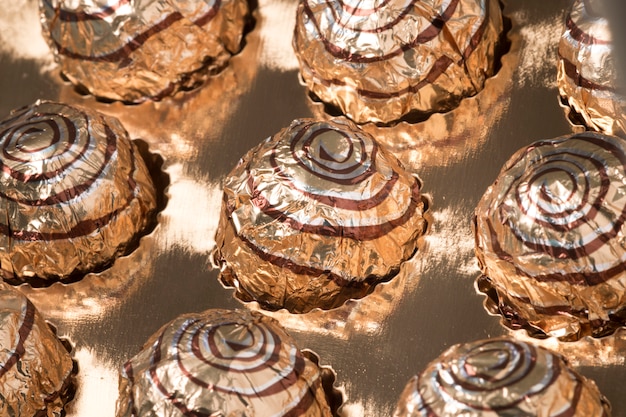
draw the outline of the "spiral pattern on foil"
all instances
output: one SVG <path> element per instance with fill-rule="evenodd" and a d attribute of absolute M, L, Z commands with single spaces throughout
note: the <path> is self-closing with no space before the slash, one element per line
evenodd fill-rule
<path fill-rule="evenodd" d="M 413 378 L 402 393 L 394 417 L 430 417 L 459 415 L 475 417 L 497 415 L 540 415 L 549 417 L 607 415 L 606 402 L 594 384 L 570 369 L 561 357 L 544 348 L 510 338 L 501 337 L 454 345 L 433 362 L 418 376 Z"/>
<path fill-rule="evenodd" d="M 1 150 L 0 167 L 3 187 L 0 191 L 0 198 L 23 207 L 33 207 L 57 211 L 59 215 L 72 215 L 64 212 L 72 202 L 83 204 L 84 199 L 99 191 L 95 184 L 101 181 L 113 181 L 117 159 L 119 132 L 113 128 L 79 109 L 70 106 L 43 102 L 32 108 L 23 109 L 0 125 L 0 146 Z M 4 224 L 0 225 L 0 232 L 19 240 L 55 240 L 85 236 L 106 225 L 125 205 L 106 213 L 98 219 L 67 220 L 56 230 L 45 231 L 45 226 L 38 230 L 33 223 L 25 229 Z M 135 157 L 130 146 L 130 166 L 123 169 L 130 173 L 123 184 L 127 196 L 133 196 L 135 188 Z"/>
<path fill-rule="evenodd" d="M 415 214 L 416 205 L 420 202 L 419 183 L 413 178 L 408 185 L 406 178 L 400 179 L 400 175 L 380 154 L 379 148 L 369 135 L 342 122 L 321 122 L 308 120 L 295 122 L 282 136 L 276 135 L 267 153 L 268 157 L 257 165 L 248 167 L 248 185 L 251 190 L 253 204 L 268 216 L 298 231 L 328 236 L 343 236 L 361 240 L 378 238 L 406 221 Z M 264 172 L 270 172 L 277 180 L 272 183 L 264 181 Z M 311 207 L 315 207 L 319 215 L 311 216 Z"/>
<path fill-rule="evenodd" d="M 57 113 L 57 109 L 51 108 L 47 112 L 45 106 L 34 113 L 20 114 L 0 126 L 0 145 L 2 149 L 0 168 L 9 185 L 0 192 L 2 198 L 32 206 L 50 205 L 68 201 L 79 196 L 88 189 L 104 170 L 116 148 L 116 136 L 109 128 L 105 128 L 106 141 L 105 146 L 100 145 L 95 137 L 90 134 L 90 121 L 85 114 L 71 107 L 65 107 L 63 113 Z M 47 197 L 41 197 L 41 190 L 50 187 L 54 190 Z M 48 181 L 55 179 L 49 186 Z"/>
<path fill-rule="evenodd" d="M 626 254 L 621 248 L 622 228 L 626 219 L 626 196 L 623 191 L 626 174 L 626 154 L 623 146 L 618 140 L 592 133 L 586 133 L 554 140 L 537 142 L 514 156 L 506 165 L 492 189 L 477 208 L 478 230 L 491 240 L 490 245 L 498 258 L 520 260 L 527 254 L 534 253 L 562 262 L 570 259 L 573 265 L 557 273 L 542 272 L 532 275 L 534 279 L 545 281 L 566 281 L 589 285 L 604 282 L 623 270 Z M 521 260 L 517 266 L 524 272 L 525 266 Z"/>
<path fill-rule="evenodd" d="M 311 363 L 304 358 L 292 340 L 277 323 L 270 319 L 249 313 L 221 310 L 210 310 L 204 313 L 180 317 L 163 328 L 154 343 L 149 344 L 143 352 L 125 364 L 122 375 L 141 389 L 147 387 L 154 392 L 144 394 L 148 397 L 160 398 L 154 402 L 168 403 L 157 409 L 177 409 L 182 415 L 189 416 L 205 415 L 202 410 L 220 411 L 226 415 L 237 414 L 244 409 L 246 413 L 281 416 L 306 415 L 310 407 L 320 401 L 314 397 L 319 382 L 319 371 L 310 372 Z"/>

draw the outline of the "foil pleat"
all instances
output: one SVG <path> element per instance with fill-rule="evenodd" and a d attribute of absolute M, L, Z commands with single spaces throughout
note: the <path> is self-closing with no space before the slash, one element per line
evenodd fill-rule
<path fill-rule="evenodd" d="M 487 282 L 480 282 L 486 293 L 492 289 L 499 300 L 499 311 L 507 320 L 565 340 L 575 340 L 587 335 L 602 336 L 612 333 L 625 322 L 622 318 L 626 299 L 623 289 L 626 284 L 624 223 L 626 219 L 626 203 L 624 189 L 626 178 L 626 148 L 620 139 L 588 132 L 533 143 L 514 154 L 505 165 L 493 185 L 487 189 L 475 210 L 476 255 Z"/>
<path fill-rule="evenodd" d="M 503 27 L 500 5 L 496 0 L 445 0 L 430 2 L 374 1 L 334 1 L 306 0 L 299 4 L 293 43 L 294 49 L 299 60 L 301 76 L 308 89 L 326 103 L 336 106 L 347 116 L 358 123 L 394 121 L 410 113 L 425 115 L 454 108 L 463 97 L 472 96 L 482 89 L 486 79 L 494 74 L 497 48 Z"/>
<path fill-rule="evenodd" d="M 38 101 L 32 105 L 12 112 L 0 125 L 0 141 L 3 146 L 0 203 L 0 267 L 5 280 L 20 282 L 32 280 L 68 280 L 111 263 L 117 255 L 123 253 L 152 220 L 152 214 L 156 208 L 156 196 L 154 186 L 144 161 L 118 121 L 93 111 L 58 103 Z"/>
<path fill-rule="evenodd" d="M 372 290 L 377 283 L 388 279 L 397 273 L 401 262 L 407 259 L 416 251 L 419 237 L 425 232 L 426 222 L 423 215 L 427 205 L 420 193 L 420 181 L 405 170 L 398 161 L 367 134 L 344 118 L 325 122 L 300 118 L 247 153 L 224 181 L 224 200 L 216 237 L 217 251 L 216 259 L 225 267 L 220 277 L 224 283 L 236 288 L 238 296 L 246 301 L 254 300 L 270 310 L 285 308 L 292 312 L 301 313 L 316 308 L 327 309 L 337 307 L 350 298 L 361 298 Z"/>
<path fill-rule="evenodd" d="M 4 283 L 0 284 L 0 416 L 19 416 L 28 417 L 41 415 L 50 417 L 64 415 L 63 410 L 72 389 L 73 362 L 70 354 L 45 321 L 31 302 L 16 290 Z"/>
<path fill-rule="evenodd" d="M 109 4 L 88 0 L 69 3 L 62 0 L 40 0 L 40 7 L 43 32 L 60 66 L 62 74 L 74 84 L 101 98 L 129 102 L 140 102 L 149 99 L 158 100 L 179 90 L 193 88 L 203 81 L 210 73 L 221 70 L 227 63 L 230 57 L 241 50 L 244 28 L 249 18 L 249 9 L 246 0 L 168 1 L 155 1 L 139 2 L 120 0 Z"/>
<path fill-rule="evenodd" d="M 298 349 L 294 341 L 274 319 L 247 310 L 224 310 L 214 309 L 199 313 L 182 315 L 162 327 L 145 344 L 143 349 L 123 366 L 120 376 L 120 394 L 117 405 L 116 417 L 140 417 L 144 416 L 179 417 L 192 415 L 259 416 L 291 415 L 295 416 L 328 417 L 332 415 L 322 383 L 322 370 Z"/>
<path fill-rule="evenodd" d="M 426 367 L 419 375 L 412 378 L 406 386 L 398 402 L 394 417 L 414 417 L 427 415 L 433 417 L 478 417 L 520 415 L 554 417 L 567 415 L 573 417 L 607 417 L 611 415 L 611 407 L 596 386 L 595 382 L 580 375 L 570 367 L 563 357 L 546 349 L 529 343 L 506 338 L 494 338 L 452 346 Z"/>
<path fill-rule="evenodd" d="M 557 81 L 560 95 L 576 115 L 580 115 L 588 128 L 611 135 L 626 136 L 626 84 L 619 79 L 610 26 L 601 2 L 577 0 L 573 4 L 572 8 L 565 21 L 565 28 L 559 43 L 559 55 Z"/>

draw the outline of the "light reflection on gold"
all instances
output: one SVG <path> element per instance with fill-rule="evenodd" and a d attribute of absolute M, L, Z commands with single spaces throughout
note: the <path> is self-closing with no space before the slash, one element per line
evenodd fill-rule
<path fill-rule="evenodd" d="M 42 35 L 37 0 L 25 0 L 21 1 L 8 2 L 2 6 L 2 13 L 0 13 L 0 51 L 8 53 L 12 57 L 20 59 L 34 59 L 40 62 L 42 72 L 51 68 L 54 64 L 54 60 L 47 44 Z"/>
<path fill-rule="evenodd" d="M 77 377 L 77 383 L 78 387 L 75 397 L 66 407 L 69 415 L 96 417 L 111 417 L 115 415 L 115 403 L 118 396 L 118 369 L 112 364 L 102 362 L 93 351 L 87 348 L 78 348 L 73 353 L 74 358 L 79 364 L 79 369 Z"/>
<path fill-rule="evenodd" d="M 454 272 L 458 275 L 469 276 L 475 276 L 479 271 L 474 254 L 474 240 L 473 231 L 467 213 L 460 207 L 445 207 L 431 212 L 432 218 L 432 226 L 424 238 L 427 252 L 432 255 L 423 258 L 423 272 L 443 262 L 451 265 L 456 264 L 457 268 Z M 440 262 L 433 262 L 433 257 L 438 257 Z"/>
<path fill-rule="evenodd" d="M 297 1 L 281 0 L 277 1 L 259 0 L 259 9 L 260 33 L 262 45 L 261 52 L 259 57 L 260 65 L 272 69 L 280 71 L 289 71 L 298 69 L 298 63 L 295 54 L 291 45 L 292 39 L 292 35 L 295 25 Z"/>
<path fill-rule="evenodd" d="M 161 215 L 161 220 L 164 232 L 158 243 L 166 250 L 175 245 L 197 253 L 208 254 L 215 245 L 214 235 L 218 225 L 222 193 L 220 184 L 190 177 L 183 174 L 183 165 L 179 163 L 169 167 L 168 172 L 173 181 L 168 188 L 169 203 Z"/>

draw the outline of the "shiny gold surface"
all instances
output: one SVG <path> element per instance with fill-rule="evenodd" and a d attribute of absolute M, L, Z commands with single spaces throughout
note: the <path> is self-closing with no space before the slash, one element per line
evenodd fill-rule
<path fill-rule="evenodd" d="M 153 232 L 141 240 L 139 248 L 99 276 L 86 276 L 84 285 L 38 289 L 33 302 L 74 346 L 73 356 L 79 364 L 78 391 L 68 410 L 68 417 L 109 417 L 115 414 L 119 367 L 137 352 L 152 333 L 178 315 L 213 308 L 244 307 L 217 280 L 218 271 L 211 268 L 209 260 L 221 205 L 221 181 L 244 153 L 297 118 L 313 116 L 306 89 L 300 83 L 289 35 L 295 24 L 295 0 L 260 0 L 255 14 L 257 21 L 241 53 L 231 60 L 230 66 L 199 89 L 157 102 L 130 106 L 97 102 L 92 96 L 79 96 L 69 84 L 64 84 L 40 33 L 36 2 L 26 0 L 14 4 L 9 1 L 0 17 L 0 59 L 1 115 L 41 98 L 83 104 L 120 118 L 132 138 L 142 139 L 164 161 L 162 169 L 169 177 L 166 205 Z M 503 57 L 501 84 L 488 82 L 476 99 L 493 93 L 492 104 L 480 110 L 480 117 L 455 117 L 449 130 L 460 134 L 429 153 L 428 131 L 400 159 L 423 180 L 423 191 L 430 196 L 433 221 L 422 250 L 403 267 L 399 276 L 363 299 L 328 312 L 316 311 L 297 316 L 281 311 L 274 313 L 302 347 L 318 353 L 322 365 L 332 366 L 345 393 L 344 416 L 391 416 L 405 384 L 450 345 L 508 333 L 523 339 L 526 333 L 506 331 L 497 317 L 488 315 L 483 306 L 484 297 L 476 293 L 473 282 L 478 275 L 470 220 L 479 199 L 507 159 L 521 147 L 539 139 L 558 137 L 574 130 L 560 108 L 556 83 L 557 48 L 569 0 L 508 0 L 503 14 L 511 20 L 511 48 L 518 48 L 508 68 Z M 626 416 L 626 402 L 622 385 L 626 338 L 620 333 L 609 338 L 564 344 L 550 339 L 541 342 L 571 358 L 576 370 L 593 379 L 612 404 L 614 416 Z M 113 277 L 120 291 L 92 293 L 88 282 Z"/>

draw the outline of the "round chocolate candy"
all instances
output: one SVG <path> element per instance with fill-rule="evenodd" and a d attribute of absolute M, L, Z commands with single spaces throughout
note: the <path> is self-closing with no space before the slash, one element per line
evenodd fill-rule
<path fill-rule="evenodd" d="M 33 305 L 27 298 L 7 284 L 0 282 L 0 415 L 7 416 L 33 417 L 38 416 L 58 416 L 63 415 L 64 406 L 70 397 L 74 387 L 73 381 L 74 365 L 70 354 Z"/>
<path fill-rule="evenodd" d="M 211 72 L 219 70 L 225 66 L 231 55 L 237 53 L 241 47 L 244 28 L 249 16 L 248 3 L 244 0 L 203 0 L 184 2 L 167 0 L 143 2 L 124 0 L 101 2 L 86 0 L 67 2 L 60 0 L 44 0 L 39 3 L 43 32 L 60 65 L 62 74 L 74 84 L 84 88 L 97 97 L 128 102 L 140 102 L 150 98 L 156 100 L 180 90 L 194 87 Z"/>
<path fill-rule="evenodd" d="M 182 315 L 165 325 L 148 340 L 141 351 L 123 366 L 120 379 L 120 395 L 117 405 L 116 417 L 136 417 L 160 415 L 175 416 L 295 416 L 328 417 L 332 416 L 322 384 L 322 374 L 319 367 L 303 355 L 293 340 L 274 319 L 250 311 L 213 309 L 200 313 Z"/>
<path fill-rule="evenodd" d="M 486 190 L 475 211 L 476 253 L 483 273 L 499 300 L 500 313 L 515 325 L 528 326 L 548 335 L 570 340 L 587 335 L 602 336 L 615 330 L 624 320 L 626 273 L 625 227 L 626 213 L 626 145 L 622 140 L 597 133 L 587 132 L 534 143 L 516 152 L 504 166 L 495 182 Z"/>
<path fill-rule="evenodd" d="M 330 0 L 303 0 L 298 7 L 293 45 L 300 64 L 300 73 L 307 87 L 324 102 L 332 104 L 357 123 L 394 121 L 411 112 L 426 114 L 448 110 L 455 107 L 461 98 L 473 95 L 482 89 L 486 78 L 494 74 L 496 50 L 503 26 L 500 6 L 498 0 L 440 0 L 432 1 Z"/>
<path fill-rule="evenodd" d="M 591 129 L 613 135 L 626 136 L 626 83 L 619 83 L 617 64 L 615 60 L 611 30 L 601 0 L 575 0 L 566 20 L 566 26 L 559 43 L 559 57 L 557 82 L 560 94 L 573 110 L 583 118 L 586 125 Z"/>
<path fill-rule="evenodd" d="M 263 307 L 272 310 L 283 308 L 295 313 L 307 312 L 314 308 L 330 309 L 343 304 L 347 299 L 364 297 L 378 282 L 388 279 L 398 272 L 400 264 L 416 251 L 418 238 L 425 232 L 426 222 L 423 216 L 426 206 L 420 192 L 420 181 L 403 168 L 394 156 L 378 145 L 374 139 L 347 120 L 316 121 L 312 119 L 300 119 L 248 152 L 224 181 L 224 202 L 216 236 L 217 260 L 222 262 L 225 268 L 221 275 L 223 282 L 236 288 L 238 296 L 246 301 L 256 300 Z"/>
<path fill-rule="evenodd" d="M 419 416 L 442 417 L 532 416 L 555 417 L 563 416 L 578 417 L 607 417 L 611 415 L 611 409 L 606 399 L 602 396 L 594 382 L 582 376 L 569 367 L 563 357 L 543 348 L 524 342 L 506 338 L 496 338 L 455 345 L 451 347 L 427 366 L 419 376 L 414 376 L 404 388 L 393 417 L 415 417 Z"/>
<path fill-rule="evenodd" d="M 117 120 L 89 110 L 58 103 L 38 101 L 31 106 L 16 110 L 0 123 L 0 205 L 4 214 L 0 220 L 0 270 L 5 280 L 19 282 L 37 279 L 47 281 L 59 280 L 67 281 L 108 264 L 130 244 L 151 221 L 156 205 L 155 189 L 144 162 L 123 128 Z"/>

